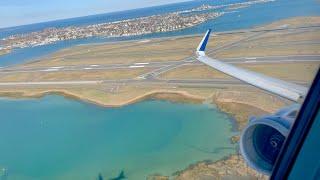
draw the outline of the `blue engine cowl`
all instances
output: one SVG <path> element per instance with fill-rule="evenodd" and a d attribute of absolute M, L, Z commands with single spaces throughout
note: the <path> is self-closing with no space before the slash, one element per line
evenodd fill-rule
<path fill-rule="evenodd" d="M 296 104 L 286 107 L 280 110 L 276 113 L 272 115 L 264 116 L 256 118 L 250 118 L 249 122 L 242 132 L 240 140 L 240 151 L 242 155 L 250 167 L 251 167 L 262 173 L 269 175 L 271 174 L 273 166 L 277 158 L 283 144 L 285 140 L 289 133 L 291 127 L 295 119 L 298 112 L 300 106 Z"/>

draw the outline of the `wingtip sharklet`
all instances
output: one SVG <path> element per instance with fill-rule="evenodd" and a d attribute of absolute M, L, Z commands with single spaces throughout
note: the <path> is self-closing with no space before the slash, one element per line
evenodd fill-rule
<path fill-rule="evenodd" d="M 212 30 L 213 29 L 208 29 L 205 35 L 199 45 L 197 49 L 197 52 L 205 52 L 206 46 L 209 40 L 210 34 Z"/>

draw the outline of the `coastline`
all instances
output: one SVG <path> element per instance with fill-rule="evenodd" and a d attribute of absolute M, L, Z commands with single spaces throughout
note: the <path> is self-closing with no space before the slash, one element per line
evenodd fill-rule
<path fill-rule="evenodd" d="M 0 56 L 7 55 L 5 54 L 9 54 L 13 51 L 10 49 L 0 49 Z"/>
<path fill-rule="evenodd" d="M 147 40 L 156 41 L 172 40 L 182 38 L 187 38 L 202 37 L 203 33 L 193 33 L 195 34 L 179 35 L 173 35 L 162 37 L 154 36 L 156 37 L 144 37 L 144 35 L 134 35 L 129 37 L 136 37 L 136 39 L 113 39 L 109 41 L 101 42 L 91 42 L 85 43 L 75 44 L 71 46 L 54 51 L 44 55 L 41 55 L 41 57 L 32 58 L 28 59 L 25 63 L 27 64 L 39 61 L 40 60 L 48 58 L 53 54 L 57 53 L 58 51 L 71 49 L 77 47 L 85 46 L 104 45 L 124 43 L 135 43 Z M 254 25 L 249 27 L 237 29 L 236 30 L 218 31 L 215 32 L 216 35 L 243 34 L 241 33 L 250 32 L 250 30 L 258 31 L 260 30 L 264 31 L 270 29 L 275 29 L 279 30 L 287 28 L 285 27 L 281 27 L 281 24 L 290 25 L 294 28 L 299 27 L 299 23 L 303 22 L 307 25 L 313 25 L 311 21 L 319 22 L 319 16 L 314 15 L 312 16 L 304 16 L 292 17 L 264 23 L 259 25 Z M 0 53 L 0 57 L 5 54 L 9 54 L 15 51 L 15 49 L 13 49 L 3 54 Z M 43 46 L 50 46 L 59 42 L 54 43 Z M 8 65 L 10 66 L 21 65 L 19 64 Z M 97 36 L 92 38 L 98 38 Z M 103 36 L 99 38 L 104 38 Z M 86 37 L 82 39 L 87 39 Z M 68 41 L 73 41 L 72 39 Z M 42 47 L 41 45 L 37 47 Z M 81 39 L 76 40 L 82 40 Z M 154 33 L 157 34 L 159 33 Z"/>
<path fill-rule="evenodd" d="M 273 107 L 262 105 L 263 106 L 256 105 L 262 100 L 254 102 L 252 98 L 248 98 L 247 97 L 248 101 L 240 100 L 243 96 L 246 96 L 246 93 L 241 93 L 241 91 L 229 91 L 227 89 L 225 94 L 223 90 L 219 90 L 213 93 L 208 97 L 193 94 L 189 92 L 182 90 L 163 90 L 159 89 L 150 91 L 124 101 L 115 103 L 108 103 L 101 101 L 96 100 L 71 92 L 67 90 L 47 90 L 31 94 L 27 94 L 23 91 L 9 92 L 4 91 L 0 92 L 0 96 L 3 97 L 18 99 L 29 98 L 41 98 L 48 95 L 58 95 L 75 100 L 84 102 L 103 107 L 110 108 L 117 108 L 130 105 L 136 103 L 149 99 L 164 100 L 172 102 L 181 103 L 190 103 L 197 104 L 206 103 L 214 105 L 221 111 L 229 115 L 232 120 L 232 129 L 230 130 L 237 132 L 242 130 L 246 123 L 249 115 L 260 115 L 268 113 L 273 113 L 276 109 L 281 107 L 285 105 L 290 102 L 284 100 L 275 98 L 270 95 L 265 95 L 265 98 L 262 99 L 267 102 L 271 102 L 277 104 L 277 105 Z M 253 97 L 257 95 L 255 92 L 253 95 Z M 261 92 L 256 92 L 259 94 Z"/>
<path fill-rule="evenodd" d="M 178 180 L 187 179 L 196 179 L 196 177 L 200 177 L 204 176 L 212 178 L 214 177 L 217 178 L 227 177 L 234 176 L 232 177 L 241 176 L 262 179 L 267 179 L 267 177 L 260 174 L 255 171 L 247 166 L 241 156 L 235 152 L 221 159 L 215 161 L 209 160 L 205 160 L 193 163 L 186 167 L 183 167 L 178 171 L 170 175 L 164 176 L 160 174 L 148 175 L 147 180 L 167 180 L 173 178 Z M 164 91 L 158 90 L 143 95 L 133 99 L 131 99 L 124 103 L 120 104 L 105 104 L 84 98 L 71 93 L 59 91 L 49 91 L 31 95 L 26 96 L 23 92 L 17 93 L 6 94 L 6 98 L 7 97 L 18 99 L 25 98 L 41 98 L 47 95 L 51 95 L 55 94 L 60 95 L 64 97 L 81 101 L 89 103 L 100 106 L 111 108 L 115 108 L 125 106 L 143 101 L 149 99 L 154 99 L 165 100 L 173 102 L 182 103 L 194 103 L 196 104 L 205 103 L 206 98 L 199 96 L 193 95 L 187 92 L 181 91 Z M 240 130 L 242 121 L 235 116 L 242 113 L 238 111 L 233 111 L 232 108 L 228 109 L 229 106 L 225 106 L 226 99 L 220 99 L 217 97 L 219 93 L 216 93 L 211 96 L 212 101 L 207 104 L 214 104 L 218 109 L 227 114 L 233 118 L 232 123 L 234 123 L 238 126 L 237 131 Z M 243 104 L 235 103 L 239 106 L 243 106 Z M 0 97 L 4 95 L 3 93 L 0 93 Z M 248 105 L 246 106 L 254 108 L 253 106 Z"/>
<path fill-rule="evenodd" d="M 67 90 L 47 90 L 39 92 L 32 94 L 26 94 L 22 91 L 8 92 L 10 91 L 0 91 L 0 97 L 4 97 L 17 99 L 30 98 L 41 98 L 48 95 L 59 95 L 68 98 L 85 102 L 93 104 L 98 106 L 115 108 L 129 105 L 140 102 L 144 100 L 151 99 L 165 100 L 173 102 L 182 103 L 194 103 L 196 104 L 205 103 L 203 102 L 209 98 L 198 95 L 195 95 L 183 90 L 164 90 L 158 89 L 160 90 L 153 90 L 149 92 L 143 94 L 131 99 L 129 99 L 123 102 L 117 103 L 106 103 L 99 101 L 93 100 L 89 98 L 83 97 Z M 211 95 L 212 100 L 208 103 L 216 105 L 221 111 L 231 111 L 228 113 L 232 113 L 232 110 L 227 110 L 230 108 L 225 107 L 226 104 L 231 103 L 242 105 L 246 105 L 246 106 L 258 108 L 249 101 L 248 102 L 236 100 L 232 100 L 227 98 L 220 98 L 221 95 L 219 93 L 215 93 Z M 275 112 L 269 109 L 265 109 L 260 107 L 260 110 L 269 113 Z"/>
<path fill-rule="evenodd" d="M 0 92 L 0 97 L 4 97 L 17 99 L 32 98 L 41 98 L 48 95 L 59 95 L 73 100 L 77 100 L 95 105 L 108 108 L 116 108 L 125 106 L 140 102 L 149 99 L 167 100 L 168 101 L 182 103 L 197 103 L 197 104 L 201 103 L 206 99 L 202 97 L 190 94 L 184 91 L 171 91 L 157 90 L 146 93 L 145 94 L 132 99 L 130 99 L 124 102 L 120 103 L 109 104 L 97 101 L 77 95 L 67 91 L 55 90 L 51 90 L 53 91 L 47 90 L 49 91 L 42 91 L 44 92 L 37 93 L 30 95 L 26 95 L 22 92 Z"/>
<path fill-rule="evenodd" d="M 231 96 L 227 97 L 224 97 L 218 94 L 222 92 L 216 92 L 209 97 L 210 102 L 208 102 L 208 97 L 205 97 L 191 94 L 185 91 L 179 91 L 157 90 L 149 92 L 121 103 L 109 104 L 92 100 L 72 93 L 67 91 L 56 91 L 45 91 L 31 95 L 27 95 L 22 92 L 9 93 L 5 94 L 0 91 L 0 96 L 3 96 L 17 99 L 26 98 L 41 98 L 47 95 L 59 95 L 64 97 L 89 103 L 99 106 L 110 108 L 116 108 L 129 105 L 150 99 L 165 100 L 180 103 L 193 103 L 197 104 L 206 103 L 215 105 L 219 110 L 227 114 L 231 118 L 232 128 L 236 132 L 241 131 L 247 121 L 248 114 L 254 111 L 258 112 L 258 114 L 270 112 L 270 109 L 266 108 L 263 110 L 257 107 L 253 106 L 254 102 L 246 101 L 239 101 L 236 97 L 234 101 L 230 101 L 228 98 L 232 98 Z M 168 179 L 173 176 L 176 179 L 189 179 L 202 173 L 207 169 L 211 169 L 210 177 L 240 176 L 254 177 L 261 179 L 267 179 L 267 177 L 256 172 L 247 166 L 244 161 L 236 152 L 216 161 L 206 160 L 197 162 L 176 172 L 169 176 L 162 176 L 161 174 L 153 175 L 149 175 L 147 179 Z M 237 143 L 239 139 L 238 135 L 237 135 L 229 140 L 233 143 Z M 248 112 L 239 111 L 245 108 Z"/>
<path fill-rule="evenodd" d="M 260 107 L 249 101 L 240 101 L 233 97 L 229 95 L 226 97 L 222 97 L 226 94 L 220 95 L 218 94 L 222 92 L 216 92 L 207 97 L 192 94 L 186 91 L 162 90 L 154 90 L 135 97 L 122 102 L 110 104 L 101 101 L 97 101 L 65 90 L 54 90 L 50 91 L 49 90 L 31 94 L 26 94 L 22 91 L 18 92 L 0 92 L 0 96 L 3 97 L 18 99 L 27 98 L 41 98 L 48 95 L 58 95 L 67 98 L 107 108 L 117 108 L 130 105 L 136 103 L 146 100 L 154 99 L 158 100 L 162 100 L 179 103 L 187 103 L 198 104 L 207 103 L 216 106 L 218 110 L 228 115 L 232 126 L 230 130 L 236 133 L 240 132 L 246 124 L 249 117 L 253 115 L 261 115 L 274 112 L 273 108 L 266 108 Z M 231 143 L 237 143 L 239 139 L 239 133 L 230 138 Z M 280 100 L 279 102 L 275 102 L 271 96 L 271 99 L 273 102 L 278 104 L 277 108 L 282 107 L 285 103 Z M 231 100 L 227 98 L 235 99 L 230 101 Z M 270 96 L 268 101 L 270 103 Z"/>

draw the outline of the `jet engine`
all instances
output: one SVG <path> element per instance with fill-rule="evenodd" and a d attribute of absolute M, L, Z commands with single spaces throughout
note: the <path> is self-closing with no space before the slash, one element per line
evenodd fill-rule
<path fill-rule="evenodd" d="M 240 150 L 242 155 L 246 161 L 251 167 L 264 174 L 270 175 L 275 162 L 277 158 L 283 144 L 297 115 L 298 111 L 300 107 L 298 104 L 295 104 L 279 110 L 279 111 L 274 114 L 260 117 L 256 118 L 257 117 L 250 118 L 248 124 L 243 131 L 241 135 L 240 142 Z"/>

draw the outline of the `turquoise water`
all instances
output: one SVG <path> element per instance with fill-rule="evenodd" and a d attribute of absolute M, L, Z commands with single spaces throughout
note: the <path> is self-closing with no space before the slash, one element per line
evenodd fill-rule
<path fill-rule="evenodd" d="M 150 100 L 118 108 L 105 108 L 64 98 L 60 96 L 47 96 L 40 99 L 26 99 L 22 100 L 0 99 L 0 168 L 7 168 L 7 180 L 16 179 L 30 179 L 34 180 L 41 179 L 96 179 L 101 172 L 105 180 L 116 176 L 123 170 L 128 179 L 145 179 L 147 175 L 157 173 L 168 175 L 185 168 L 189 165 L 204 160 L 217 160 L 235 152 L 235 147 L 230 142 L 230 137 L 234 134 L 229 116 L 221 112 L 212 106 L 203 104 L 187 104 L 173 103 L 166 101 Z"/>

